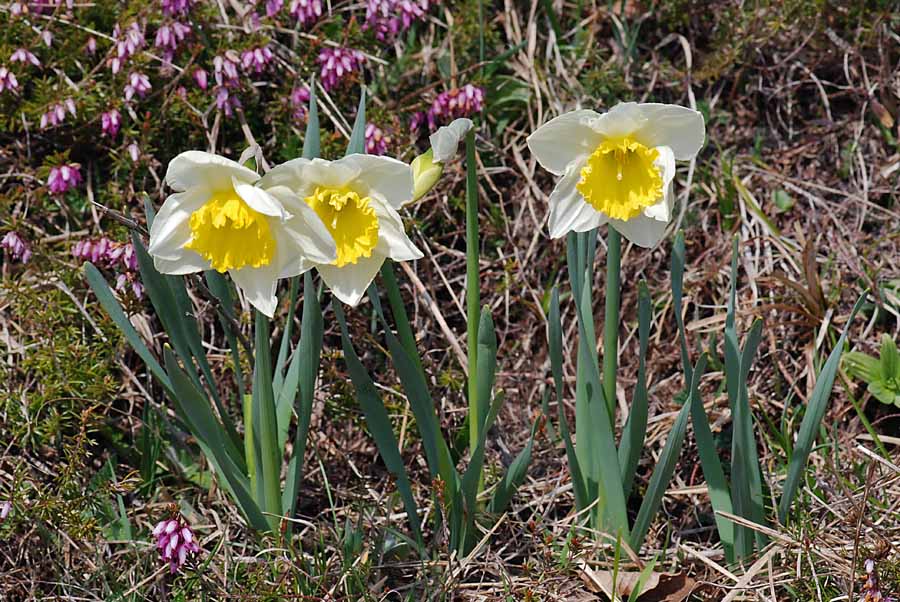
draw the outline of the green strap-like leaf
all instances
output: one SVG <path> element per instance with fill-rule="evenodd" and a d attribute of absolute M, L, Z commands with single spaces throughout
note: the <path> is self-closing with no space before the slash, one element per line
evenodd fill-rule
<path fill-rule="evenodd" d="M 618 451 L 620 466 L 622 471 L 623 487 L 626 498 L 630 495 L 635 478 L 638 465 L 646 434 L 648 419 L 648 392 L 646 380 L 646 355 L 649 342 L 649 335 L 651 316 L 651 303 L 650 294 L 645 281 L 640 281 L 639 286 L 638 304 L 639 326 L 639 359 L 637 379 L 633 400 L 623 432 Z"/>
<path fill-rule="evenodd" d="M 144 362 L 159 384 L 171 394 L 172 386 L 168 376 L 144 343 L 124 312 L 99 270 L 91 263 L 85 262 L 83 266 L 87 282 L 93 291 L 99 302 L 116 325 L 122 332 L 129 344 Z"/>
<path fill-rule="evenodd" d="M 266 517 L 273 531 L 277 531 L 282 508 L 280 477 L 282 458 L 282 448 L 278 444 L 278 433 L 274 394 L 272 388 L 272 376 L 269 319 L 257 309 L 255 313 L 255 350 L 253 399 L 254 407 L 253 414 L 255 442 L 256 457 L 260 460 L 257 464 L 257 478 L 262 496 L 257 502 L 270 514 Z"/>
<path fill-rule="evenodd" d="M 665 491 L 672 478 L 681 450 L 694 398 L 699 396 L 699 382 L 706 369 L 707 357 L 704 353 L 699 359 L 696 367 L 692 372 L 692 379 L 689 390 L 689 398 L 680 411 L 670 431 L 656 467 L 653 473 L 633 527 L 630 540 L 631 545 L 634 550 L 639 551 L 641 547 L 652 520 L 658 511 Z"/>
<path fill-rule="evenodd" d="M 404 466 L 398 443 L 387 412 L 374 384 L 357 356 L 350 339 L 343 311 L 339 303 L 334 303 L 334 309 L 341 331 L 344 358 L 369 430 L 373 437 L 382 459 L 388 469 L 394 476 L 407 513 L 408 519 L 420 548 L 424 546 L 416 503 L 412 494 L 411 485 Z"/>
<path fill-rule="evenodd" d="M 302 157 L 308 159 L 318 158 L 320 155 L 320 128 L 317 105 L 315 83 L 313 80 L 309 87 L 310 95 L 309 108 L 307 114 L 307 124 L 302 151 Z"/>
<path fill-rule="evenodd" d="M 303 464 L 312 410 L 317 375 L 320 363 L 323 342 L 324 326 L 322 313 L 311 272 L 305 272 L 304 279 L 303 311 L 301 326 L 301 336 L 295 356 L 299 362 L 299 403 L 297 408 L 298 422 L 291 459 L 288 465 L 287 476 L 281 505 L 286 516 L 293 517 L 296 512 L 297 499 L 302 478 Z"/>
<path fill-rule="evenodd" d="M 784 525 L 806 468 L 806 464 L 821 423 L 827 408 L 840 360 L 850 327 L 857 313 L 864 303 L 868 291 L 864 291 L 857 301 L 838 341 L 828 358 L 819 375 L 804 415 L 790 462 L 782 496 L 779 505 L 779 521 Z"/>
<path fill-rule="evenodd" d="M 346 152 L 347 155 L 354 154 L 361 154 L 365 153 L 365 139 L 366 117 L 366 97 L 365 90 L 363 87 L 361 94 L 357 113 Z"/>
<path fill-rule="evenodd" d="M 504 511 L 512 497 L 526 477 L 528 468 L 530 464 L 534 440 L 540 418 L 533 423 L 528 441 L 525 446 L 509 466 L 502 480 L 498 483 L 488 508 L 488 512 L 498 514 Z"/>

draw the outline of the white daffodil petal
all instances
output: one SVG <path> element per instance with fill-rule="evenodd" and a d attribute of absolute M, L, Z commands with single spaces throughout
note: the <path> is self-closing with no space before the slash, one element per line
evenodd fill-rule
<path fill-rule="evenodd" d="M 376 213 L 379 219 L 379 239 L 376 248 L 376 253 L 383 255 L 397 261 L 409 261 L 423 258 L 423 253 L 418 249 L 405 232 L 401 218 L 395 210 L 387 205 L 382 207 L 376 207 Z"/>
<path fill-rule="evenodd" d="M 180 257 L 183 245 L 187 243 L 191 237 L 189 222 L 191 214 L 202 206 L 208 198 L 209 193 L 201 188 L 185 192 L 181 192 L 170 195 L 163 204 L 156 216 L 151 227 L 148 252 L 155 257 L 170 260 L 174 260 Z"/>
<path fill-rule="evenodd" d="M 235 191 L 250 208 L 259 213 L 269 216 L 278 218 L 284 222 L 289 216 L 280 202 L 275 198 L 264 190 L 244 181 L 232 176 L 232 184 Z"/>
<path fill-rule="evenodd" d="M 561 115 L 544 124 L 528 137 L 527 142 L 529 148 L 543 168 L 556 175 L 562 175 L 570 164 L 580 161 L 591 154 L 603 140 L 603 135 L 594 129 L 592 125 L 600 116 L 596 111 L 586 110 L 578 110 Z"/>
<path fill-rule="evenodd" d="M 210 269 L 209 262 L 195 252 L 188 250 L 181 250 L 180 254 L 173 259 L 166 259 L 156 256 L 152 257 L 155 269 L 162 274 L 173 275 L 186 275 Z"/>
<path fill-rule="evenodd" d="M 652 248 L 656 246 L 664 236 L 668 223 L 641 214 L 627 221 L 615 220 L 610 220 L 609 225 L 619 231 L 623 236 L 636 245 L 646 248 Z"/>
<path fill-rule="evenodd" d="M 384 261 L 385 257 L 376 253 L 368 258 L 360 258 L 357 263 L 345 265 L 339 268 L 332 265 L 318 265 L 317 268 L 323 279 L 335 296 L 350 307 L 358 305 Z"/>
<path fill-rule="evenodd" d="M 580 232 L 588 231 L 601 225 L 607 221 L 606 217 L 598 212 L 585 201 L 581 193 L 577 191 L 576 186 L 580 179 L 580 165 L 575 165 L 570 168 L 569 172 L 560 179 L 550 196 L 550 209 L 548 224 L 551 238 L 559 238 L 571 231 Z"/>
<path fill-rule="evenodd" d="M 637 105 L 645 120 L 643 124 L 633 132 L 634 138 L 646 146 L 650 147 L 659 146 L 666 146 L 672 149 L 675 159 L 683 161 L 693 159 L 701 149 L 705 140 L 705 123 L 702 113 L 682 106 L 652 103 Z"/>
<path fill-rule="evenodd" d="M 279 271 L 275 261 L 269 265 L 257 268 L 249 267 L 228 271 L 234 282 L 241 290 L 249 303 L 269 318 L 273 317 L 277 304 L 276 290 Z"/>
<path fill-rule="evenodd" d="M 285 263 L 282 267 L 279 278 L 291 278 L 303 274 L 316 266 L 316 264 L 303 258 L 297 259 L 292 257 L 292 260 Z"/>
<path fill-rule="evenodd" d="M 631 135 L 647 123 L 646 117 L 641 109 L 643 105 L 633 102 L 618 103 L 607 112 L 599 116 L 593 123 L 593 127 L 606 138 L 619 138 Z"/>
<path fill-rule="evenodd" d="M 674 196 L 673 185 L 676 167 L 674 157 L 672 151 L 667 147 L 656 147 L 659 155 L 655 162 L 661 173 L 664 193 L 663 198 L 657 203 L 643 210 L 644 215 L 659 221 L 668 222 L 671 218 L 671 210 Z"/>
<path fill-rule="evenodd" d="M 346 183 L 349 187 L 362 196 L 369 196 L 378 197 L 386 201 L 394 208 L 399 208 L 413 199 L 414 185 L 412 168 L 407 164 L 394 158 L 372 155 L 352 154 L 334 162 L 333 166 L 337 169 L 355 169 L 356 175 L 353 181 Z"/>
<path fill-rule="evenodd" d="M 197 187 L 202 187 L 208 190 L 217 190 L 226 189 L 231 186 L 231 178 L 235 177 L 242 181 L 254 182 L 259 178 L 258 174 L 234 161 L 217 155 L 200 151 L 187 151 L 180 154 L 170 161 L 165 178 L 167 184 L 176 191 L 183 191 Z"/>
<path fill-rule="evenodd" d="M 465 118 L 458 118 L 446 126 L 440 127 L 435 133 L 430 135 L 429 139 L 433 152 L 433 159 L 435 162 L 442 163 L 452 158 L 456 155 L 459 143 L 474 126 L 473 122 L 469 119 Z"/>
<path fill-rule="evenodd" d="M 283 225 L 284 230 L 290 237 L 293 244 L 299 246 L 299 257 L 304 257 L 316 263 L 330 263 L 336 260 L 336 246 L 332 236 L 318 215 L 305 201 L 301 199 L 288 188 L 283 185 L 267 189 L 268 193 L 277 199 L 291 216 Z"/>
<path fill-rule="evenodd" d="M 297 158 L 276 166 L 261 178 L 259 185 L 262 189 L 267 189 L 277 186 L 285 186 L 289 188 L 302 199 L 312 194 L 317 187 L 340 188 L 355 178 L 358 174 L 357 167 L 329 161 L 317 158 L 313 159 Z"/>

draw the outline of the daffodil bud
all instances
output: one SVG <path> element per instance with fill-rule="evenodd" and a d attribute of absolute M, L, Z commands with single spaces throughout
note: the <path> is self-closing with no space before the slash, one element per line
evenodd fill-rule
<path fill-rule="evenodd" d="M 411 165 L 413 171 L 414 183 L 414 188 L 413 201 L 418 200 L 433 188 L 440 178 L 443 171 L 443 163 L 436 163 L 433 159 L 433 149 L 429 150 L 415 158 Z"/>

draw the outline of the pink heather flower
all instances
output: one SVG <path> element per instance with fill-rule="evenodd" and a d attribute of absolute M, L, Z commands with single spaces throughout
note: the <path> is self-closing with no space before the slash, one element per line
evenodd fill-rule
<path fill-rule="evenodd" d="M 162 559 L 170 564 L 170 572 L 175 573 L 185 563 L 188 554 L 192 555 L 200 551 L 200 547 L 196 542 L 196 536 L 180 515 L 174 519 L 160 521 L 153 530 L 153 535 L 156 539 L 156 547 L 160 552 Z"/>
<path fill-rule="evenodd" d="M 73 117 L 77 117 L 76 107 L 74 101 L 70 98 L 62 102 L 51 106 L 41 117 L 40 125 L 41 129 L 45 129 L 49 127 L 54 127 L 60 124 L 65 120 L 67 110 Z"/>
<path fill-rule="evenodd" d="M 63 194 L 69 190 L 78 186 L 82 180 L 80 173 L 80 165 L 76 163 L 72 163 L 51 168 L 47 182 L 49 190 L 53 194 Z"/>
<path fill-rule="evenodd" d="M 431 130 L 435 130 L 439 124 L 447 122 L 457 118 L 469 116 L 482 110 L 484 102 L 484 92 L 482 88 L 468 84 L 466 86 L 440 93 L 435 99 L 427 114 L 428 125 Z"/>
<path fill-rule="evenodd" d="M 0 246 L 8 251 L 13 260 L 18 261 L 24 264 L 30 260 L 32 253 L 29 246 L 23 238 L 15 231 L 9 231 L 0 242 Z M 9 511 L 10 505 L 8 501 L 0 505 L 0 519 L 5 518 Z"/>
<path fill-rule="evenodd" d="M 122 31 L 117 23 L 113 31 L 113 38 L 115 38 L 115 55 L 110 59 L 109 63 L 113 74 L 118 73 L 122 68 L 130 57 L 144 47 L 145 43 L 145 39 L 141 27 L 135 22 L 133 22 Z"/>
<path fill-rule="evenodd" d="M 40 36 L 45 45 L 49 48 L 52 45 L 53 37 L 52 33 L 48 30 L 45 29 L 40 32 Z"/>
<path fill-rule="evenodd" d="M 10 62 L 17 62 L 30 63 L 35 66 L 40 66 L 40 62 L 36 56 L 28 50 L 24 48 L 19 48 L 10 56 Z"/>
<path fill-rule="evenodd" d="M 164 59 L 170 63 L 178 46 L 191 32 L 191 26 L 176 21 L 169 24 L 163 24 L 157 31 L 155 38 L 154 45 L 163 50 Z"/>
<path fill-rule="evenodd" d="M 410 123 L 409 126 L 412 133 L 416 135 L 419 130 L 426 121 L 426 117 L 425 113 L 420 111 L 421 112 L 415 112 L 410 119 Z"/>
<path fill-rule="evenodd" d="M 371 123 L 367 123 L 365 130 L 365 135 L 366 153 L 373 155 L 382 155 L 386 154 L 390 142 L 390 138 L 386 137 L 382 129 Z"/>
<path fill-rule="evenodd" d="M 238 97 L 231 94 L 228 87 L 222 86 L 218 86 L 216 89 L 216 105 L 218 109 L 224 112 L 225 116 L 230 117 L 233 113 L 233 109 L 241 106 Z"/>
<path fill-rule="evenodd" d="M 323 87 L 329 91 L 338 85 L 344 78 L 361 69 L 361 67 L 365 60 L 365 56 L 358 50 L 343 48 L 334 48 L 326 47 L 321 50 L 318 57 L 318 61 L 321 66 L 320 75 Z"/>
<path fill-rule="evenodd" d="M 424 19 L 430 4 L 429 0 L 367 0 L 366 18 L 362 29 L 372 29 L 377 39 L 381 41 L 391 41 L 399 34 L 409 29 L 413 22 Z"/>
<path fill-rule="evenodd" d="M 213 60 L 214 70 L 214 77 L 217 85 L 222 86 L 235 87 L 239 86 L 239 75 L 238 68 L 240 64 L 240 59 L 234 50 L 228 50 L 222 55 L 215 56 Z"/>
<path fill-rule="evenodd" d="M 314 23 L 318 18 L 322 16 L 322 4 L 321 0 L 292 0 L 290 7 L 290 13 L 303 27 L 308 27 Z"/>
<path fill-rule="evenodd" d="M 27 12 L 27 6 L 19 2 L 14 2 L 9 5 L 9 10 L 11 15 L 15 16 L 19 16 L 26 12 Z"/>
<path fill-rule="evenodd" d="M 132 142 L 128 145 L 127 150 L 133 162 L 137 163 L 140 157 L 140 149 L 136 142 Z"/>
<path fill-rule="evenodd" d="M 78 241 L 72 249 L 72 256 L 79 261 L 88 261 L 102 268 L 114 269 L 118 267 L 126 272 L 136 272 L 138 268 L 137 258 L 131 243 L 124 243 L 113 241 L 105 237 L 96 240 L 84 239 Z"/>
<path fill-rule="evenodd" d="M 8 89 L 11 90 L 16 90 L 18 87 L 18 82 L 16 76 L 4 66 L 0 66 L 0 93 Z"/>
<path fill-rule="evenodd" d="M 96 54 L 97 47 L 97 43 L 95 38 L 92 35 L 87 41 L 85 48 L 88 53 L 92 55 Z"/>
<path fill-rule="evenodd" d="M 108 111 L 101 114 L 101 126 L 103 135 L 113 138 L 116 136 L 121 126 L 121 116 L 118 110 L 113 108 Z"/>
<path fill-rule="evenodd" d="M 9 514 L 12 508 L 12 504 L 9 500 L 0 503 L 0 521 L 5 520 Z"/>
<path fill-rule="evenodd" d="M 191 10 L 192 4 L 192 0 L 161 0 L 161 8 L 164 15 L 171 16 L 182 15 L 186 14 Z"/>
<path fill-rule="evenodd" d="M 128 82 L 124 89 L 125 100 L 129 101 L 136 95 L 140 98 L 144 98 L 152 88 L 149 79 L 145 74 L 138 72 L 133 72 L 129 75 Z"/>
<path fill-rule="evenodd" d="M 308 109 L 308 104 L 310 100 L 310 92 L 308 86 L 300 86 L 294 87 L 289 98 L 289 102 L 294 110 L 293 116 L 295 120 L 302 120 L 306 117 Z"/>
<path fill-rule="evenodd" d="M 275 57 L 267 45 L 259 48 L 245 50 L 241 56 L 241 62 L 242 66 L 245 71 L 251 71 L 255 73 L 262 73 L 273 59 Z"/>
<path fill-rule="evenodd" d="M 266 16 L 271 17 L 279 13 L 284 4 L 284 0 L 266 0 L 265 6 L 266 8 Z"/>
<path fill-rule="evenodd" d="M 206 90 L 208 86 L 208 79 L 207 72 L 201 68 L 197 68 L 193 73 L 193 78 L 199 88 Z"/>

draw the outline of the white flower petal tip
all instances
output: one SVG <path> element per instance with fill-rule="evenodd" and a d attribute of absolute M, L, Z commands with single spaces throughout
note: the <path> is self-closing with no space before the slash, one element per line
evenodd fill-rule
<path fill-rule="evenodd" d="M 441 127 L 433 134 L 429 138 L 430 143 L 433 151 L 433 161 L 439 163 L 443 163 L 452 158 L 457 154 L 459 144 L 469 131 L 473 129 L 474 125 L 471 119 L 463 118 L 458 118 L 446 126 Z"/>
<path fill-rule="evenodd" d="M 260 181 L 260 187 L 276 197 L 294 217 L 286 223 L 288 234 L 299 238 L 326 234 L 335 246 L 320 251 L 329 253 L 328 260 L 307 253 L 306 259 L 315 266 L 335 296 L 348 305 L 358 304 L 384 260 L 408 261 L 420 258 L 422 254 L 405 233 L 402 220 L 396 210 L 414 197 L 414 179 L 412 167 L 398 160 L 383 157 L 357 154 L 335 161 L 297 159 L 274 168 Z M 300 217 L 308 227 L 305 233 L 294 226 Z"/>

